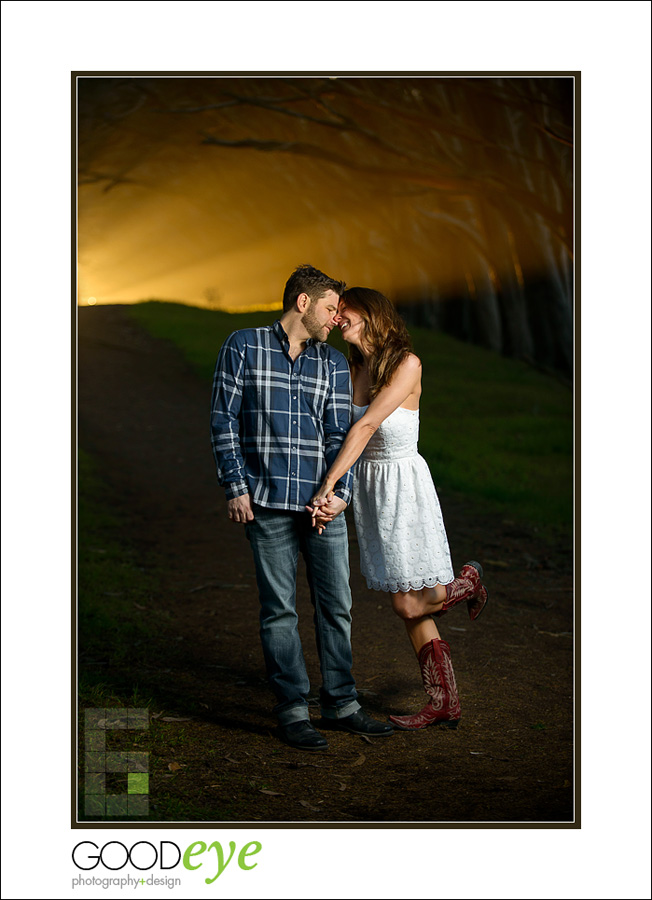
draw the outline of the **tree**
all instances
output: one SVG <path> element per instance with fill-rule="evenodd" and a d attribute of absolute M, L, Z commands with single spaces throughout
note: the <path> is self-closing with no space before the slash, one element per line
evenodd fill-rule
<path fill-rule="evenodd" d="M 80 183 L 102 183 L 108 191 L 137 177 L 144 155 L 161 145 L 176 142 L 188 152 L 189 142 L 216 152 L 216 165 L 228 154 L 265 157 L 271 174 L 288 185 L 288 194 L 304 203 L 317 184 L 361 204 L 378 204 L 378 227 L 369 229 L 369 247 L 376 245 L 379 257 L 392 255 L 392 265 L 402 273 L 397 299 L 405 303 L 406 315 L 439 324 L 489 347 L 568 372 L 572 371 L 573 290 L 573 80 L 569 77 L 430 78 L 424 77 L 318 77 L 153 79 L 105 79 L 80 90 Z"/>

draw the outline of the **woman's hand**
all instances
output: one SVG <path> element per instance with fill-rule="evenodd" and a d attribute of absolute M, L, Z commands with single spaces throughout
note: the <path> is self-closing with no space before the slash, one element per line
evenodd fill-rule
<path fill-rule="evenodd" d="M 309 505 L 305 506 L 312 516 L 312 527 L 318 529 L 318 535 L 322 535 L 327 523 L 335 517 L 329 514 L 327 507 L 334 497 L 333 491 L 324 483 L 313 497 Z"/>
<path fill-rule="evenodd" d="M 334 497 L 333 489 L 324 482 L 313 497 L 310 504 L 313 507 L 319 507 L 327 505 Z"/>
<path fill-rule="evenodd" d="M 321 535 L 327 524 L 330 522 L 345 510 L 348 503 L 335 496 L 331 488 L 322 486 L 311 501 L 305 508 L 310 512 L 312 519 L 312 527 L 318 529 L 318 534 Z"/>

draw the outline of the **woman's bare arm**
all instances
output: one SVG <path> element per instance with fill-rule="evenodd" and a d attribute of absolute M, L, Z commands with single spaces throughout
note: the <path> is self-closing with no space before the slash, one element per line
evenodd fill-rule
<path fill-rule="evenodd" d="M 337 482 L 357 460 L 382 422 L 401 405 L 413 393 L 420 383 L 421 373 L 421 362 L 414 354 L 410 354 L 399 366 L 390 384 L 383 388 L 374 399 L 363 416 L 351 427 L 337 456 L 327 473 L 319 490 L 312 498 L 312 505 L 317 506 L 324 504 Z"/>

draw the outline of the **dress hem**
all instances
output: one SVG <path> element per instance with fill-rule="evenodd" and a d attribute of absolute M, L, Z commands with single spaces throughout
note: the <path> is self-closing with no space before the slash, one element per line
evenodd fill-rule
<path fill-rule="evenodd" d="M 402 592 L 406 593 L 412 590 L 418 591 L 427 588 L 434 588 L 438 585 L 446 586 L 454 581 L 454 577 L 447 582 L 442 582 L 436 579 L 430 584 L 428 580 L 418 579 L 414 581 L 398 582 L 382 582 L 371 580 L 365 577 L 366 582 L 369 589 L 394 593 Z"/>

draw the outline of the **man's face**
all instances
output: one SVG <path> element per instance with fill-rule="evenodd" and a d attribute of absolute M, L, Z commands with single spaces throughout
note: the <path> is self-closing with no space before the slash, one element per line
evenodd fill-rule
<path fill-rule="evenodd" d="M 329 289 L 324 296 L 316 300 L 312 300 L 308 308 L 300 320 L 311 338 L 318 341 L 326 341 L 331 330 L 338 322 L 338 308 L 339 296 L 333 291 Z"/>

